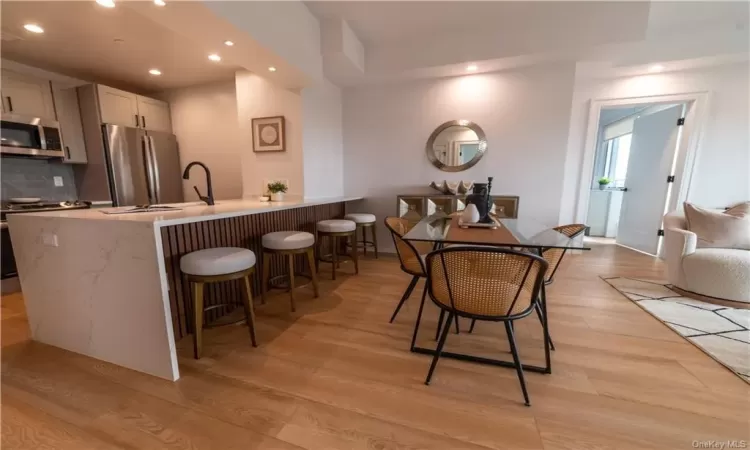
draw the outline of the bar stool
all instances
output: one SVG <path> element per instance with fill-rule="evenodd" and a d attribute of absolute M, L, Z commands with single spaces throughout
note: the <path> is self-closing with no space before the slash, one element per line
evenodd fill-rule
<path fill-rule="evenodd" d="M 354 262 L 355 270 L 355 274 L 358 274 L 358 260 L 356 246 L 356 223 L 350 220 L 340 220 L 334 219 L 332 220 L 323 220 L 318 222 L 316 229 L 318 237 L 318 256 L 317 261 L 332 263 L 332 279 L 336 280 L 336 269 L 339 264 L 338 256 L 346 256 Z M 342 237 L 348 237 L 352 250 L 348 255 L 343 255 L 339 253 L 339 249 L 340 243 L 338 239 Z M 322 255 L 321 250 L 321 245 L 324 237 L 328 237 L 331 244 L 331 254 Z"/>
<path fill-rule="evenodd" d="M 215 305 L 204 309 L 204 284 L 238 279 L 242 278 L 246 294 L 243 305 L 253 347 L 257 347 L 255 332 L 254 316 L 250 276 L 254 273 L 256 260 L 255 254 L 250 250 L 242 248 L 228 247 L 220 247 L 195 251 L 184 255 L 180 260 L 180 267 L 190 283 L 194 294 L 194 329 L 193 338 L 195 359 L 200 359 L 202 350 L 202 332 L 204 311 L 205 311 L 226 305 Z"/>
<path fill-rule="evenodd" d="M 363 248 L 364 255 L 366 256 L 368 246 L 374 249 L 376 259 L 378 259 L 377 237 L 376 226 L 376 216 L 368 213 L 351 213 L 343 217 L 356 223 L 357 231 L 361 230 L 362 240 L 358 242 L 358 248 Z M 371 234 L 372 240 L 368 242 L 366 235 L 366 231 L 369 227 Z M 355 242 L 356 240 L 356 233 L 355 231 Z"/>
<path fill-rule="evenodd" d="M 269 283 L 277 279 L 288 278 L 288 285 L 292 312 L 296 311 L 294 294 L 295 284 L 295 276 L 300 276 L 311 279 L 316 299 L 319 295 L 319 289 L 314 254 L 315 237 L 312 233 L 293 231 L 281 231 L 266 234 L 262 237 L 263 257 L 262 302 L 265 304 L 266 293 Z M 270 259 L 273 254 L 279 254 L 283 256 L 288 256 L 288 263 L 289 273 L 270 279 Z M 295 273 L 294 264 L 295 256 L 306 253 L 310 268 L 310 276 L 302 273 Z"/>

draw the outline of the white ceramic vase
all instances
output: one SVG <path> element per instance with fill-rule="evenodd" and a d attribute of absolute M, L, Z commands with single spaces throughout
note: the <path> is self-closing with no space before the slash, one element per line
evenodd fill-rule
<path fill-rule="evenodd" d="M 271 201 L 278 202 L 282 202 L 284 199 L 284 193 L 282 192 L 278 192 L 276 193 L 272 193 L 271 196 Z"/>
<path fill-rule="evenodd" d="M 476 223 L 479 221 L 480 217 L 477 207 L 473 204 L 468 204 L 464 210 L 461 217 L 462 222 L 467 223 Z"/>

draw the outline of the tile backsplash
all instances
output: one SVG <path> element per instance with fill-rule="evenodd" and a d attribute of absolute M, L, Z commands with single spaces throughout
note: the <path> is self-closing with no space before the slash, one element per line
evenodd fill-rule
<path fill-rule="evenodd" d="M 50 201 L 77 200 L 77 194 L 74 175 L 72 166 L 57 161 L 25 158 L 19 158 L 3 156 L 0 160 L 0 183 L 2 187 L 1 196 L 3 200 L 16 197 L 38 197 Z M 55 186 L 54 177 L 61 177 L 64 186 Z"/>

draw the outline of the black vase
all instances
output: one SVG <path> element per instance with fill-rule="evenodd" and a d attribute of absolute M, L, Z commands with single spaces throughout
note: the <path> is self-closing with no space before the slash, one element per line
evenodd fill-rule
<path fill-rule="evenodd" d="M 492 177 L 488 177 L 488 183 L 474 183 L 472 193 L 466 197 L 466 203 L 475 205 L 478 211 L 480 218 L 479 223 L 485 223 L 492 222 L 492 219 L 488 216 L 493 204 L 493 199 L 490 194 L 492 182 Z"/>

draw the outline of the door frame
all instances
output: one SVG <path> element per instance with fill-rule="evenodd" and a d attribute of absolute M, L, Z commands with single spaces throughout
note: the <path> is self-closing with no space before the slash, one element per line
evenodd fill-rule
<path fill-rule="evenodd" d="M 588 214 L 591 187 L 593 182 L 593 171 L 599 134 L 599 123 L 601 110 L 605 107 L 630 106 L 641 104 L 658 104 L 681 103 L 686 104 L 687 110 L 678 148 L 678 157 L 674 165 L 675 184 L 673 185 L 672 194 L 667 210 L 671 211 L 688 198 L 692 181 L 692 176 L 702 137 L 710 93 L 706 91 L 702 92 L 634 97 L 599 99 L 591 99 L 590 104 L 586 133 L 575 217 L 577 223 L 586 223 Z"/>

